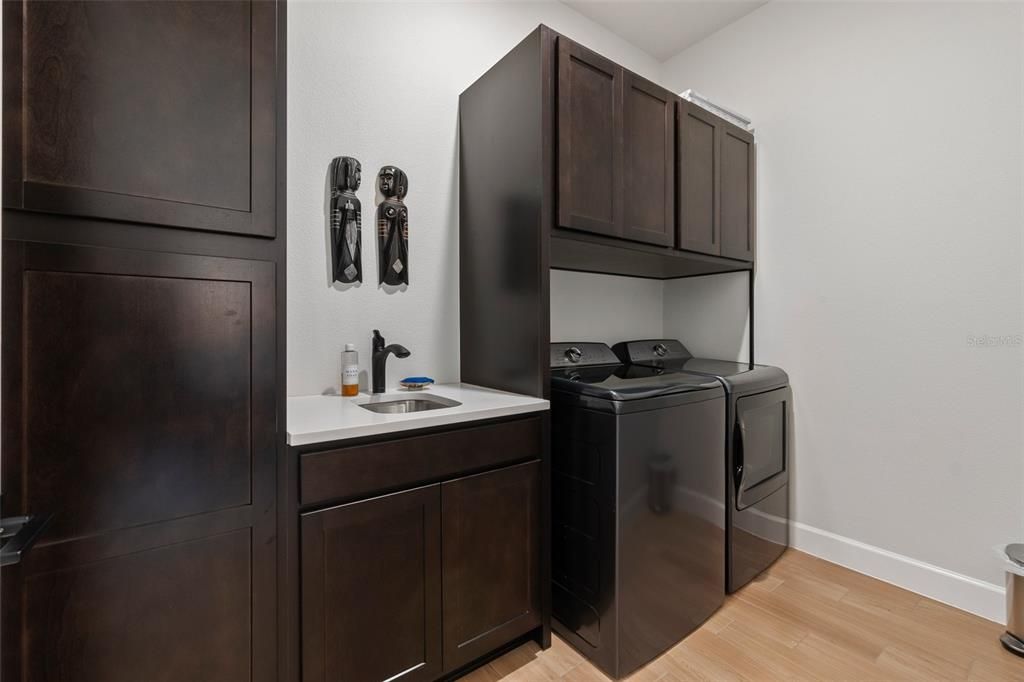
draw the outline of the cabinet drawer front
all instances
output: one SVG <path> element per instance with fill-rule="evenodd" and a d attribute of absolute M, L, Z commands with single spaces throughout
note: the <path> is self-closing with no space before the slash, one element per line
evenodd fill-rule
<path fill-rule="evenodd" d="M 302 455 L 300 461 L 300 504 L 305 505 L 332 500 L 350 499 L 380 491 L 438 480 L 465 472 L 484 469 L 506 463 L 538 458 L 542 448 L 542 417 L 535 416 L 523 419 L 349 447 Z"/>

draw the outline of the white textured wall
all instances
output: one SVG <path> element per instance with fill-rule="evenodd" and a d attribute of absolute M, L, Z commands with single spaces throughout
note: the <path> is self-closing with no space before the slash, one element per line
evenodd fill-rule
<path fill-rule="evenodd" d="M 678 92 L 690 86 L 755 118 L 759 149 L 759 225 L 756 340 L 758 361 L 780 365 L 792 375 L 796 408 L 795 515 L 802 523 L 996 584 L 1001 575 L 989 547 L 1024 535 L 1024 356 L 1020 345 L 970 346 L 969 336 L 1013 337 L 1022 333 L 1022 9 L 1020 4 L 948 3 L 770 3 L 662 65 L 559 3 L 330 4 L 299 1 L 289 5 L 289 229 L 288 392 L 293 395 L 319 392 L 337 382 L 339 349 L 354 340 L 368 366 L 369 332 L 375 326 L 413 351 L 413 358 L 392 362 L 388 381 L 416 372 L 451 381 L 458 378 L 456 117 L 458 94 L 541 21 Z M 387 162 L 410 173 L 412 283 L 407 291 L 389 295 L 376 288 L 373 231 L 364 230 L 365 284 L 342 292 L 328 286 L 324 210 L 325 173 L 333 155 L 356 155 L 364 164 L 363 206 L 368 226 L 373 216 L 373 174 Z M 662 331 L 709 355 L 743 357 L 746 322 L 741 275 L 666 283 L 662 288 Z M 597 336 L 612 342 L 640 324 L 655 329 L 657 315 L 645 307 L 601 315 L 599 294 L 617 279 L 553 274 L 554 336 Z M 644 302 L 657 297 L 650 284 L 622 279 L 623 287 L 647 287 Z"/>
<path fill-rule="evenodd" d="M 356 342 L 364 369 L 368 369 L 371 328 L 378 327 L 389 341 L 405 344 L 413 353 L 409 359 L 389 361 L 388 385 L 404 376 L 426 374 L 440 381 L 458 380 L 458 261 L 457 116 L 458 94 L 542 22 L 644 75 L 656 78 L 659 65 L 654 59 L 560 3 L 322 3 L 301 1 L 288 5 L 288 394 L 313 394 L 338 385 L 342 344 Z M 325 210 L 326 173 L 331 158 L 341 155 L 355 156 L 362 162 L 363 250 L 364 284 L 344 291 L 329 287 Z M 373 231 L 375 174 L 383 164 L 396 164 L 410 175 L 410 285 L 406 291 L 389 294 L 377 287 L 375 235 Z"/>
<path fill-rule="evenodd" d="M 552 342 L 569 341 L 583 341 L 602 342 L 611 345 L 617 342 L 640 338 L 660 338 L 663 334 L 663 283 L 658 280 L 553 270 L 550 285 L 551 307 L 550 333 Z"/>
<path fill-rule="evenodd" d="M 772 2 L 667 62 L 662 81 L 677 92 L 691 87 L 752 117 L 757 127 L 759 174 L 759 235 L 755 342 L 759 360 L 784 367 L 792 378 L 796 416 L 795 517 L 805 524 L 992 583 L 1001 583 L 1001 572 L 990 548 L 1000 542 L 1024 539 L 1024 356 L 1018 335 L 1007 345 L 972 347 L 970 336 L 1013 337 L 1022 333 L 1022 8 L 1021 4 L 871 3 L 795 3 Z M 722 330 L 728 343 L 741 321 L 735 320 Z"/>
<path fill-rule="evenodd" d="M 693 356 L 745 362 L 749 360 L 749 308 L 748 303 L 749 273 L 740 272 L 664 281 L 663 318 L 664 337 L 681 339 Z M 760 324 L 755 320 L 756 329 Z"/>

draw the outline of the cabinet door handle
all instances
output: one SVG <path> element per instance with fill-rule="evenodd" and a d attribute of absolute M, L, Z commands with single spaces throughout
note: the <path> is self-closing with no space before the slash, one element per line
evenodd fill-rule
<path fill-rule="evenodd" d="M 32 547 L 52 518 L 49 514 L 11 517 L 0 519 L 0 539 L 4 540 L 0 548 L 0 567 L 19 563 L 26 552 Z"/>

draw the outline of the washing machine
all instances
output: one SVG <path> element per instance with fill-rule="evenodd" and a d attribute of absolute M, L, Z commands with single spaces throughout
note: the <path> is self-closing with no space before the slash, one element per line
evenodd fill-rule
<path fill-rule="evenodd" d="M 722 435 L 725 429 L 725 390 L 713 377 L 666 373 L 656 369 L 622 364 L 608 346 L 602 343 L 552 343 L 551 348 L 552 514 L 553 522 L 553 611 L 555 631 L 612 678 L 624 677 L 668 650 L 712 615 L 724 601 L 725 479 L 721 463 Z"/>

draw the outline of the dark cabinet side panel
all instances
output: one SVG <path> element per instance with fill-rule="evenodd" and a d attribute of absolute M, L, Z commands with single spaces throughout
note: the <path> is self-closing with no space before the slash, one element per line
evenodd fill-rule
<path fill-rule="evenodd" d="M 542 26 L 528 36 L 459 97 L 459 258 L 460 372 L 464 382 L 540 397 L 548 392 L 547 371 L 549 310 L 548 283 L 548 235 L 555 215 L 551 199 L 554 189 L 554 121 L 555 39 L 550 30 Z"/>
<path fill-rule="evenodd" d="M 755 147 L 752 135 L 723 122 L 721 142 L 721 216 L 722 256 L 744 260 L 754 260 L 756 227 L 756 166 Z"/>
<path fill-rule="evenodd" d="M 5 4 L 5 74 L 18 96 L 5 104 L 5 154 L 16 155 L 5 166 L 5 207 L 272 237 L 275 231 L 275 6 L 273 2 L 209 1 L 124 2 L 30 1 Z"/>
<path fill-rule="evenodd" d="M 301 523 L 302 561 L 302 622 L 303 678 L 306 682 L 344 680 L 382 680 L 423 681 L 436 679 L 441 674 L 441 607 L 439 487 L 434 485 L 305 514 Z"/>
<path fill-rule="evenodd" d="M 719 128 L 715 117 L 696 106 L 685 102 L 680 102 L 678 112 L 679 181 L 678 186 L 679 216 L 679 248 L 718 256 L 721 252 L 719 212 Z"/>
<path fill-rule="evenodd" d="M 524 464 L 442 483 L 442 551 L 444 647 L 444 666 L 450 672 L 541 624 L 540 550 L 541 538 L 540 462 Z"/>
<path fill-rule="evenodd" d="M 623 221 L 622 120 L 623 68 L 564 37 L 558 37 L 558 175 L 559 181 L 558 210 L 559 226 L 621 237 Z"/>
<path fill-rule="evenodd" d="M 624 105 L 623 122 L 624 212 L 623 237 L 656 245 L 671 246 L 675 243 L 675 96 L 664 89 L 627 71 L 624 77 Z"/>

